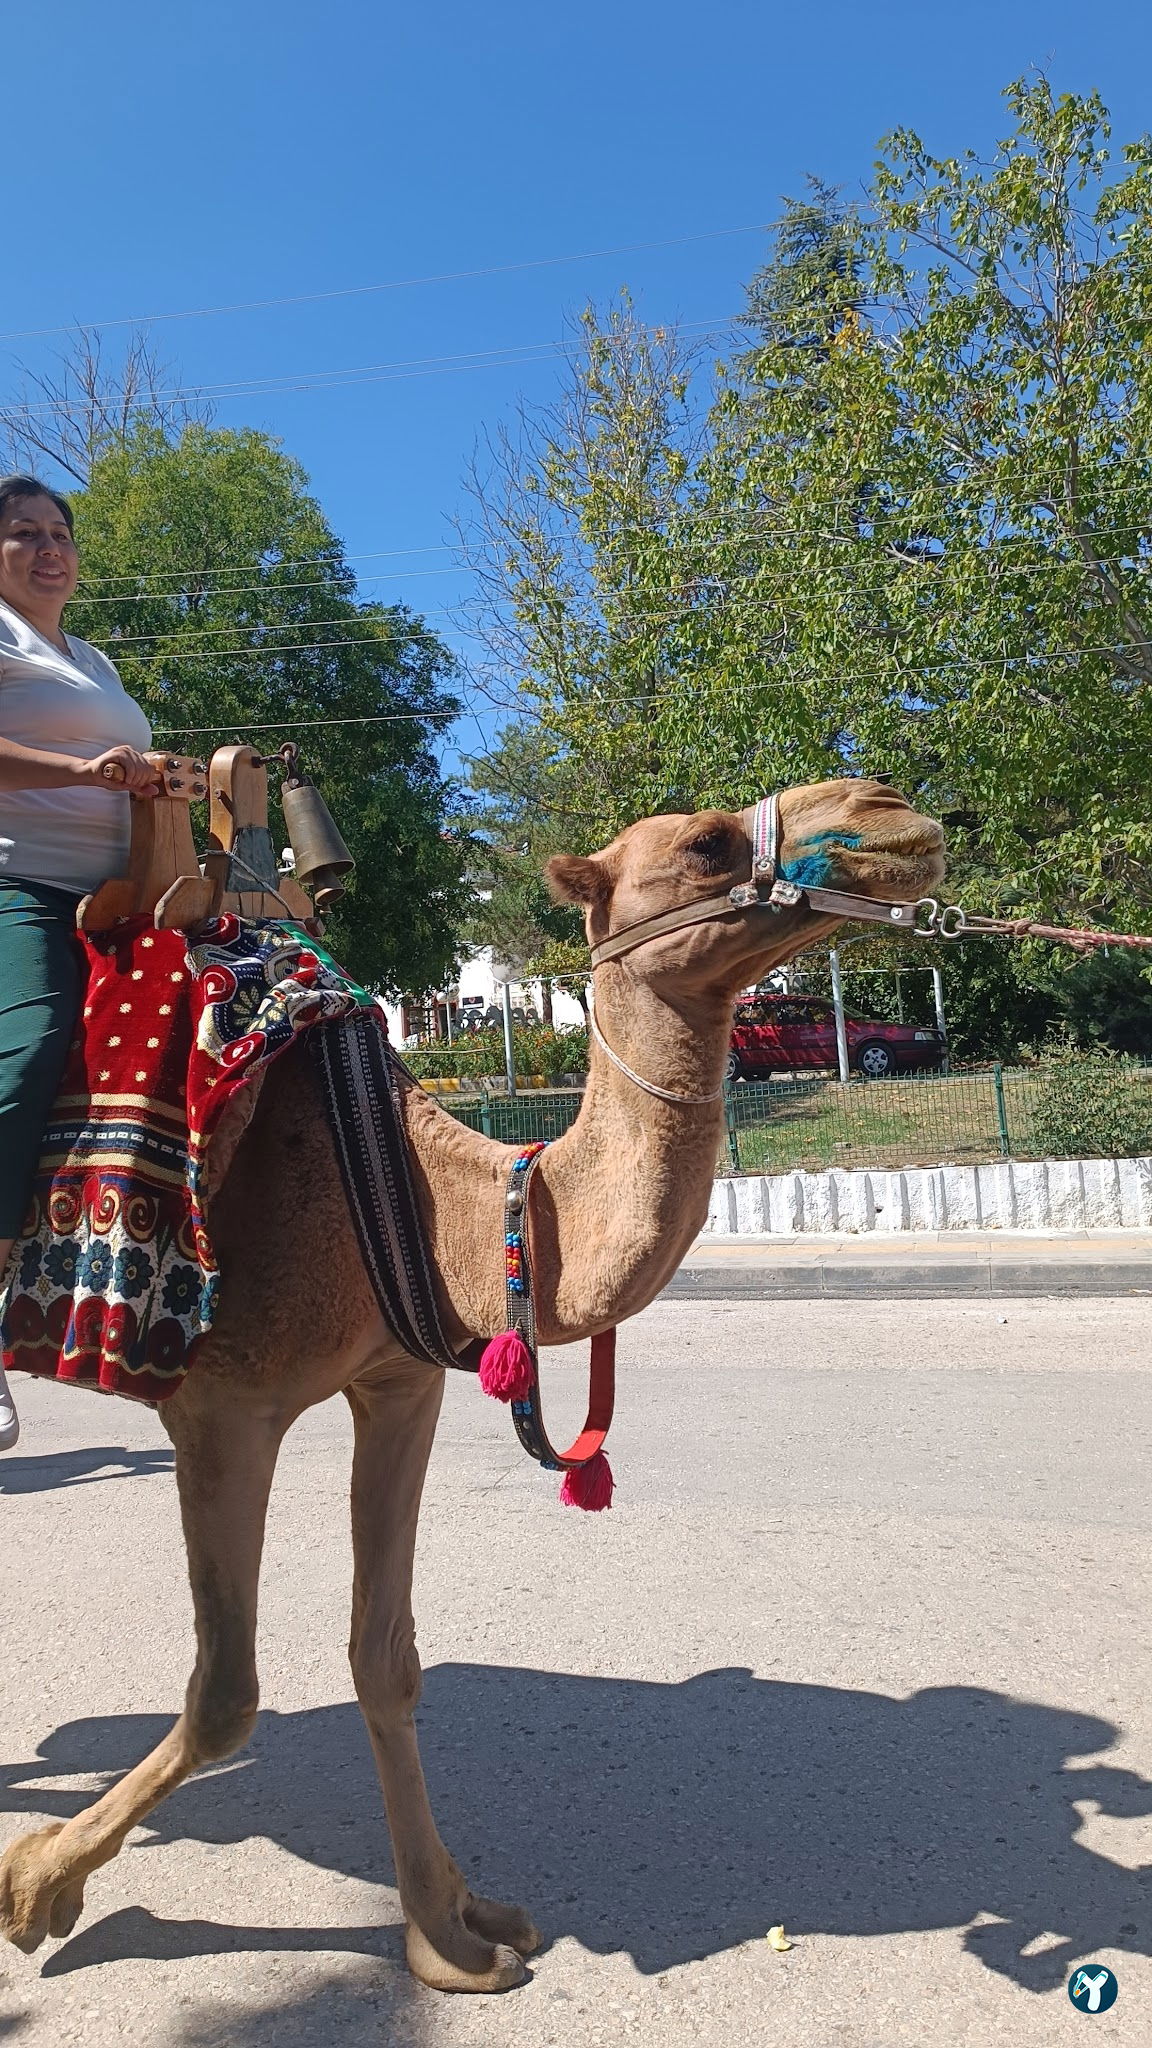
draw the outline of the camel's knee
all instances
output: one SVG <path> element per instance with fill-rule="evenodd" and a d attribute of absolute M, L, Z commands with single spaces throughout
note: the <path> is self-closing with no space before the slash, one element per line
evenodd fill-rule
<path fill-rule="evenodd" d="M 221 1760 L 242 1747 L 250 1737 L 257 1719 L 259 1700 L 258 1685 L 254 1675 L 239 1678 L 231 1674 L 195 1674 L 190 1684 L 185 1704 L 184 1725 L 187 1744 L 195 1758 L 195 1765 Z"/>
<path fill-rule="evenodd" d="M 374 1630 L 370 1622 L 359 1629 L 350 1649 L 350 1660 L 357 1697 L 366 1714 L 373 1720 L 393 1721 L 407 1718 L 419 1703 L 422 1687 L 422 1673 L 411 1624 Z"/>

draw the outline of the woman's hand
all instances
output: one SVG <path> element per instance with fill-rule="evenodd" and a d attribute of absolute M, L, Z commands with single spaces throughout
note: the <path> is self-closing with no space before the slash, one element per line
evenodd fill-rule
<path fill-rule="evenodd" d="M 91 760 L 79 763 L 81 782 L 105 788 L 112 787 L 126 788 L 130 796 L 148 798 L 158 795 L 161 785 L 159 773 L 146 757 L 130 746 L 121 745 L 110 749 Z"/>

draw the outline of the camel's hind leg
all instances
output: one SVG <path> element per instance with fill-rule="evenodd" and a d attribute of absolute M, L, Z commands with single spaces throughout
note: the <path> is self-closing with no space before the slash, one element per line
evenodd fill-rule
<path fill-rule="evenodd" d="M 238 1401 L 229 1388 L 213 1378 L 198 1389 L 194 1377 L 177 1398 L 167 1422 L 173 1440 L 196 1621 L 197 1655 L 182 1715 L 158 1747 L 105 1795 L 66 1824 L 57 1823 L 14 1841 L 0 1862 L 0 1932 L 29 1953 L 50 1933 L 58 1938 L 70 1933 L 81 1911 L 85 1878 L 118 1853 L 128 1832 L 198 1767 L 232 1753 L 247 1739 L 257 1714 L 258 1688 L 254 1657 L 257 1587 L 267 1502 L 279 1447 L 292 1415 Z"/>
<path fill-rule="evenodd" d="M 412 1716 L 422 1685 L 411 1608 L 413 1554 L 421 1492 L 442 1398 L 443 1374 L 415 1364 L 360 1380 L 347 1392 L 354 1414 L 356 1442 L 352 1495 L 355 1577 L 350 1655 L 357 1693 L 368 1727 L 383 1789 L 406 1928 L 407 1957 L 413 1974 L 432 1988 L 455 1991 L 497 1991 L 521 1981 L 525 1974 L 521 1958 L 539 1945 L 538 1933 L 522 1910 L 474 1896 L 439 1837 L 428 1802 Z"/>

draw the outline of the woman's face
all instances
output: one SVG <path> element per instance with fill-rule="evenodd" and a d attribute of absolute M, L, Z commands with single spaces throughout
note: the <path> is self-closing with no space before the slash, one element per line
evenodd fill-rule
<path fill-rule="evenodd" d="M 44 493 L 9 500 L 0 510 L 0 596 L 22 612 L 31 615 L 65 603 L 74 593 L 78 576 L 78 559 L 75 543 L 61 509 Z"/>

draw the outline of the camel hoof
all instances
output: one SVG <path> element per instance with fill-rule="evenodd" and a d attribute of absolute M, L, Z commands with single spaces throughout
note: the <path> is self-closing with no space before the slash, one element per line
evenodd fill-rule
<path fill-rule="evenodd" d="M 83 1906 L 83 1880 L 62 1880 L 54 1870 L 48 1847 L 62 1830 L 63 1822 L 55 1822 L 12 1843 L 0 1861 L 0 1933 L 25 1953 L 33 1953 L 49 1933 L 59 1937 L 71 1932 Z"/>
<path fill-rule="evenodd" d="M 84 1882 L 79 1878 L 63 1885 L 53 1898 L 49 1919 L 49 1933 L 53 1938 L 63 1939 L 71 1934 L 82 1913 L 84 1904 Z"/>
<path fill-rule="evenodd" d="M 415 1978 L 429 1988 L 445 1992 L 468 1993 L 492 1993 L 505 1991 L 527 1980 L 529 1974 L 519 1953 L 510 1945 L 485 1941 L 462 1921 L 456 1922 L 443 1946 L 445 1953 L 428 1939 L 419 1928 L 410 1923 L 406 1931 L 406 1950 L 409 1969 Z"/>
<path fill-rule="evenodd" d="M 510 1946 L 523 1958 L 540 1948 L 542 1937 L 531 1920 L 522 1908 L 507 1905 L 482 1897 L 470 1896 L 463 1910 L 464 1921 L 473 1932 L 496 1945 Z"/>

